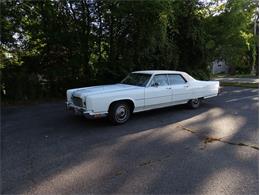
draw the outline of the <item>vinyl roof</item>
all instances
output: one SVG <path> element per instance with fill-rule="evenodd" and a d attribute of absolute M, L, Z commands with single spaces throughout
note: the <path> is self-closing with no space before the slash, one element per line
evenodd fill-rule
<path fill-rule="evenodd" d="M 136 71 L 132 73 L 136 73 L 151 74 L 174 74 L 179 73 L 183 73 L 185 72 L 178 71 L 164 70 L 145 70 L 141 71 Z"/>
<path fill-rule="evenodd" d="M 164 70 L 145 70 L 141 71 L 136 71 L 132 73 L 136 73 L 151 74 L 151 75 L 158 74 L 180 74 L 185 77 L 186 80 L 189 81 L 194 81 L 195 79 L 191 76 L 185 72 L 180 71 Z"/>

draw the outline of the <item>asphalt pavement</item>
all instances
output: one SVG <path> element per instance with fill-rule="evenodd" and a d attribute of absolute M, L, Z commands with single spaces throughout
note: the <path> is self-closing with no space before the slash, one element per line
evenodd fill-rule
<path fill-rule="evenodd" d="M 64 102 L 48 103 L 35 105 L 8 107 L 1 108 L 2 113 L 1 122 L 1 158 L 2 194 L 48 194 L 117 193 L 160 194 L 164 193 L 181 194 L 258 194 L 258 184 L 259 180 L 258 171 L 258 136 L 259 132 L 258 121 L 259 116 L 258 109 L 258 89 L 249 89 L 234 87 L 226 87 L 220 96 L 209 99 L 203 103 L 199 109 L 193 110 L 182 105 L 135 114 L 128 123 L 118 126 L 112 126 L 106 119 L 88 120 L 66 111 Z"/>

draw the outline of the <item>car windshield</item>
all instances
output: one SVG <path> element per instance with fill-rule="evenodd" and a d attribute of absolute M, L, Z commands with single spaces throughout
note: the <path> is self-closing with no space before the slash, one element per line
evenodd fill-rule
<path fill-rule="evenodd" d="M 147 84 L 151 76 L 151 74 L 135 73 L 130 73 L 126 78 L 121 81 L 121 84 L 125 84 L 138 86 L 145 87 Z"/>

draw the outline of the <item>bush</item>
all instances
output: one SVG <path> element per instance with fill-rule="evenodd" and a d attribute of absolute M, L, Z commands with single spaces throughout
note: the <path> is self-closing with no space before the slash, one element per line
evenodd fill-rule
<path fill-rule="evenodd" d="M 188 73 L 196 79 L 201 80 L 210 80 L 210 72 L 206 70 L 200 70 L 194 71 L 195 70 L 191 71 L 188 71 Z"/>

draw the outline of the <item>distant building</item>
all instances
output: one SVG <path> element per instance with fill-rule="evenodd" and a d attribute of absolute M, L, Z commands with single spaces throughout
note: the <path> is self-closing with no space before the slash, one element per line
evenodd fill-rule
<path fill-rule="evenodd" d="M 216 60 L 212 62 L 212 72 L 213 74 L 224 73 L 228 73 L 229 69 L 229 68 L 226 64 L 224 60 Z"/>

